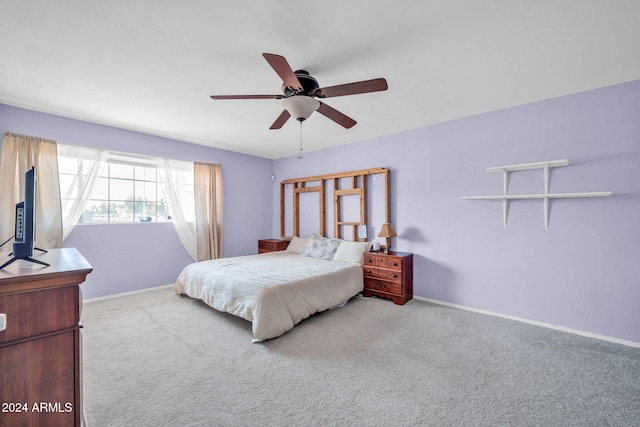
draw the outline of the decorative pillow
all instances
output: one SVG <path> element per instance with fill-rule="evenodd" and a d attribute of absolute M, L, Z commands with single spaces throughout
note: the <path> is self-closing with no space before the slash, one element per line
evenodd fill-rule
<path fill-rule="evenodd" d="M 310 238 L 302 238 L 295 236 L 294 236 L 290 242 L 286 249 L 286 253 L 287 252 L 298 254 L 301 254 L 303 250 L 305 245 L 309 242 Z"/>
<path fill-rule="evenodd" d="M 353 263 L 362 267 L 364 260 L 363 254 L 370 249 L 372 242 L 359 242 L 343 241 L 337 249 L 332 261 L 336 261 L 348 263 Z"/>
<path fill-rule="evenodd" d="M 317 233 L 315 233 L 310 238 L 308 243 L 303 247 L 302 256 L 314 257 L 326 260 L 331 260 L 342 241 L 341 239 L 324 237 Z"/>

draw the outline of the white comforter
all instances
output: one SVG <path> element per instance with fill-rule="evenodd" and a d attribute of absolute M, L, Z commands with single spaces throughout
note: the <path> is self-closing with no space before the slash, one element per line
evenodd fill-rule
<path fill-rule="evenodd" d="M 354 264 L 319 259 L 281 251 L 262 254 L 212 260 L 195 263 L 185 267 L 174 286 L 174 292 L 199 299 L 217 310 L 230 313 L 252 322 L 254 341 L 262 341 L 282 335 L 302 320 L 317 312 L 323 311 L 345 302 L 363 289 L 363 279 L 362 268 Z"/>

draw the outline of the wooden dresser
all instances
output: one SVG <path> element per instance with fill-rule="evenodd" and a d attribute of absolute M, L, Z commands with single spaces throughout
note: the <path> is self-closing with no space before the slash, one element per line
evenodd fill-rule
<path fill-rule="evenodd" d="M 394 300 L 394 304 L 404 304 L 413 298 L 413 253 L 391 251 L 387 254 L 380 252 L 368 252 L 364 254 L 364 285 L 363 296 L 377 296 Z"/>
<path fill-rule="evenodd" d="M 0 416 L 0 427 L 35 426 L 80 426 L 82 418 L 81 345 L 80 319 L 82 300 L 79 285 L 93 269 L 75 248 L 52 249 L 46 253 L 35 252 L 33 257 L 51 264 L 47 267 L 23 260 L 18 260 L 0 271 L 0 314 L 6 314 L 6 327 L 0 331 Z"/>
<path fill-rule="evenodd" d="M 259 239 L 258 242 L 258 253 L 264 253 L 268 252 L 281 251 L 286 249 L 289 244 L 289 240 L 277 239 Z"/>

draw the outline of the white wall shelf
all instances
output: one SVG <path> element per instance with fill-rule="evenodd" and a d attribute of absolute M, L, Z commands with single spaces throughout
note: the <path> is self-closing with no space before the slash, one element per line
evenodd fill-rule
<path fill-rule="evenodd" d="M 549 172 L 550 168 L 555 167 L 568 166 L 570 162 L 566 159 L 549 161 L 492 167 L 487 168 L 487 172 L 492 173 L 503 172 L 503 194 L 492 196 L 463 196 L 462 199 L 473 200 L 503 200 L 503 225 L 506 229 L 507 223 L 509 201 L 513 200 L 534 199 L 543 199 L 544 203 L 544 218 L 545 230 L 548 230 L 549 216 L 549 199 L 570 198 L 601 197 L 610 196 L 613 192 L 583 192 L 561 193 L 549 193 Z M 544 193 L 538 194 L 530 194 L 514 195 L 508 194 L 508 186 L 509 172 L 521 171 L 533 169 L 544 169 Z"/>

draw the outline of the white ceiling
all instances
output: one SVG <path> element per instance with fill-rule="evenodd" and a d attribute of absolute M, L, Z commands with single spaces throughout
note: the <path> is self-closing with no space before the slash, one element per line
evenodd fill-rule
<path fill-rule="evenodd" d="M 303 124 L 303 150 L 310 151 L 521 104 L 623 82 L 640 79 L 640 1 L 634 0 L 346 0 L 305 1 L 293 0 L 232 1 L 205 0 L 0 0 L 0 103 L 27 108 L 268 158 L 279 158 L 299 153 L 300 129 L 297 121 L 290 119 L 281 130 L 268 130 L 282 109 L 280 100 L 210 100 L 209 94 L 280 94 L 281 80 L 262 57 L 263 52 L 285 55 L 293 69 L 307 69 L 323 87 L 380 77 L 388 79 L 389 91 L 326 99 L 326 103 L 358 121 L 356 126 L 347 130 L 316 112 Z"/>

